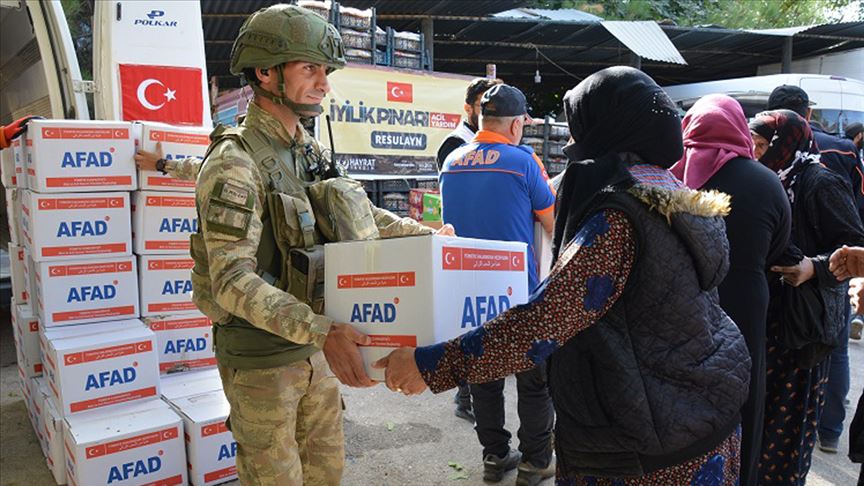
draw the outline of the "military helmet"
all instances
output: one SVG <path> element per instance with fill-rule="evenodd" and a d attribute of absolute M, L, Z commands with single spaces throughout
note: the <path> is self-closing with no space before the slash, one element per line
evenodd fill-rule
<path fill-rule="evenodd" d="M 240 75 L 245 68 L 267 68 L 293 61 L 306 61 L 327 65 L 330 70 L 339 69 L 345 66 L 344 48 L 340 35 L 333 25 L 317 14 L 307 9 L 293 5 L 277 4 L 259 10 L 248 17 L 241 27 L 231 53 L 230 72 L 235 75 Z"/>

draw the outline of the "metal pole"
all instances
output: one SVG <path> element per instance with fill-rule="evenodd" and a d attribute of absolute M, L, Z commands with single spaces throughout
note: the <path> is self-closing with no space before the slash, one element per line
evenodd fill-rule
<path fill-rule="evenodd" d="M 426 53 L 428 57 L 428 68 L 430 71 L 434 71 L 434 20 L 430 17 L 426 17 L 422 19 L 421 28 L 423 34 Z"/>
<path fill-rule="evenodd" d="M 782 52 L 782 56 L 781 73 L 791 73 L 792 56 L 793 46 L 793 37 L 790 36 L 784 39 L 783 47 Z"/>

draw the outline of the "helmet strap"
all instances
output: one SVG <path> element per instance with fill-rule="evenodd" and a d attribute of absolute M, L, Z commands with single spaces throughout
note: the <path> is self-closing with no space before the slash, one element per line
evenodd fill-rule
<path fill-rule="evenodd" d="M 323 113 L 323 107 L 319 104 L 305 104 L 297 103 L 289 99 L 285 94 L 285 84 L 282 69 L 282 64 L 274 67 L 276 71 L 278 83 L 278 91 L 281 96 L 273 94 L 261 88 L 259 84 L 255 83 L 250 84 L 251 89 L 256 96 L 260 96 L 269 100 L 277 104 L 285 106 L 295 112 L 301 118 L 308 118 L 318 116 Z"/>

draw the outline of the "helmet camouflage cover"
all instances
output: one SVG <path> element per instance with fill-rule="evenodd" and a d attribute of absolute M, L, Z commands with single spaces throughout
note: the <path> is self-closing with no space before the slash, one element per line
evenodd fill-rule
<path fill-rule="evenodd" d="M 231 53 L 230 72 L 235 75 L 240 75 L 245 68 L 266 68 L 294 61 L 306 61 L 326 65 L 330 70 L 341 69 L 345 64 L 344 49 L 340 35 L 333 25 L 317 14 L 307 9 L 293 5 L 277 4 L 259 10 L 248 17 L 241 27 Z"/>

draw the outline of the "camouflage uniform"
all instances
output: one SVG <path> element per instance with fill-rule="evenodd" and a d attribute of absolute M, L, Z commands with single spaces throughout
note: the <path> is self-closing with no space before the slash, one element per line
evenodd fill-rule
<path fill-rule="evenodd" d="M 201 160 L 194 157 L 188 157 L 190 158 L 180 159 L 166 160 L 164 168 L 165 172 L 172 177 L 183 180 L 194 180 L 197 178 L 201 165 Z"/>
<path fill-rule="evenodd" d="M 238 444 L 237 467 L 242 485 L 339 485 L 344 462 L 344 439 L 342 429 L 342 403 L 337 379 L 330 374 L 322 349 L 333 320 L 315 313 L 307 304 L 287 292 L 280 256 L 297 243 L 297 234 L 280 235 L 277 228 L 297 226 L 298 211 L 292 224 L 285 212 L 271 209 L 286 193 L 276 187 L 265 162 L 272 161 L 243 142 L 247 139 L 219 138 L 219 129 L 200 169 L 195 190 L 200 229 L 191 239 L 193 299 L 200 310 L 213 320 L 216 355 L 225 393 L 231 407 L 228 424 Z M 322 146 L 298 124 L 293 138 L 278 119 L 252 102 L 240 129 L 265 142 L 280 164 L 282 174 L 299 186 L 319 179 L 308 169 L 323 156 Z M 339 40 L 336 30 L 305 9 L 278 5 L 263 10 L 283 17 L 271 17 L 264 28 L 277 28 L 285 17 L 302 17 L 304 28 L 313 30 L 307 38 L 328 49 Z M 381 209 L 370 207 L 381 237 L 430 233 L 430 229 Z M 172 174 L 189 176 L 198 171 L 198 163 L 184 161 L 168 169 Z M 315 35 L 316 21 L 328 27 L 320 44 Z M 325 242 L 316 227 L 314 234 L 314 244 Z M 302 199 L 306 197 L 302 188 L 292 196 Z M 247 20 L 237 41 L 243 37 Z"/>

